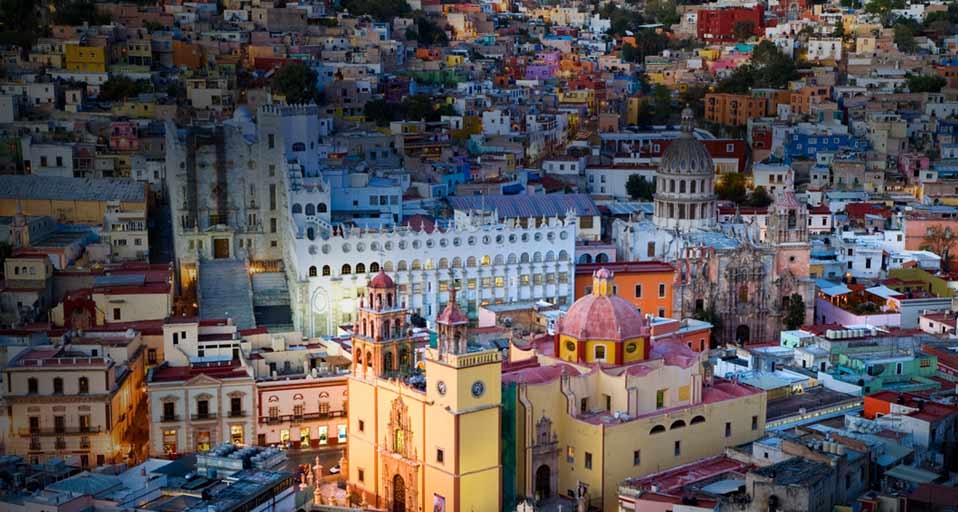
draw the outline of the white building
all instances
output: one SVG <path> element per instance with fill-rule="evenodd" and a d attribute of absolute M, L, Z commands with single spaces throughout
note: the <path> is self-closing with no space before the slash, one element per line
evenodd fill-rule
<path fill-rule="evenodd" d="M 511 119 L 508 113 L 501 110 L 490 110 L 482 112 L 482 127 L 484 135 L 507 135 L 512 132 Z"/>
<path fill-rule="evenodd" d="M 147 389 L 150 405 L 150 455 L 161 456 L 208 451 L 219 443 L 228 442 L 239 445 L 248 445 L 254 442 L 255 425 L 253 412 L 255 404 L 255 385 L 252 368 L 248 366 L 240 346 L 242 339 L 231 321 L 201 321 L 187 319 L 166 323 L 163 328 L 164 355 L 166 362 L 150 370 L 147 379 Z"/>
<path fill-rule="evenodd" d="M 30 170 L 30 174 L 45 176 L 74 177 L 74 163 L 73 159 L 74 151 L 73 144 L 69 143 L 52 142 L 48 143 L 38 141 L 34 142 L 31 136 L 26 136 L 21 139 L 21 146 L 23 154 L 24 165 Z"/>
<path fill-rule="evenodd" d="M 111 246 L 111 259 L 116 262 L 125 261 L 149 261 L 149 240 L 147 215 L 145 211 L 122 211 L 118 204 L 108 204 L 108 209 L 105 215 L 101 235 L 104 242 Z"/>
<path fill-rule="evenodd" d="M 776 163 L 772 164 L 758 163 L 753 166 L 753 187 L 764 187 L 766 191 L 772 194 L 778 189 L 780 189 L 784 186 L 787 174 L 790 168 L 787 164 Z"/>
<path fill-rule="evenodd" d="M 335 334 L 337 325 L 355 322 L 359 297 L 369 278 L 382 267 L 393 276 L 408 307 L 430 321 L 434 320 L 448 300 L 449 286 L 457 286 L 463 289 L 457 300 L 469 316 L 476 316 L 479 305 L 526 300 L 543 300 L 560 304 L 571 304 L 574 292 L 572 275 L 575 250 L 577 218 L 572 216 L 563 220 L 548 218 L 537 227 L 535 218 L 528 219 L 527 226 L 508 222 L 504 224 L 491 222 L 457 223 L 446 231 L 412 231 L 405 228 L 365 232 L 355 229 L 310 240 L 305 235 L 298 235 L 290 241 L 289 255 L 296 260 L 290 267 L 295 269 L 298 289 L 292 293 L 294 323 L 310 335 Z M 298 232 L 307 229 L 298 223 Z"/>
<path fill-rule="evenodd" d="M 842 57 L 842 39 L 839 37 L 813 38 L 808 40 L 807 55 L 808 61 L 823 61 L 825 60 L 840 61 Z"/>

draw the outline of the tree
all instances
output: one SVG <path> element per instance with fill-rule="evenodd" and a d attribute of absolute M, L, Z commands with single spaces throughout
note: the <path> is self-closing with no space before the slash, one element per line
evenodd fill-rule
<path fill-rule="evenodd" d="M 894 9 L 903 9 L 905 6 L 905 0 L 872 0 L 865 4 L 864 10 L 866 13 L 879 15 L 884 20 L 890 13 Z"/>
<path fill-rule="evenodd" d="M 125 76 L 120 75 L 112 77 L 102 84 L 97 99 L 105 101 L 121 101 L 148 91 L 152 90 L 152 84 L 147 80 L 141 80 L 135 81 Z"/>
<path fill-rule="evenodd" d="M 287 104 L 304 104 L 318 101 L 319 95 L 316 72 L 305 63 L 300 61 L 293 61 L 285 64 L 274 74 L 271 85 L 273 92 L 284 96 Z"/>
<path fill-rule="evenodd" d="M 648 201 L 651 201 L 655 192 L 655 187 L 653 183 L 648 181 L 645 177 L 639 174 L 631 174 L 626 183 L 626 191 L 632 199 L 640 199 Z"/>
<path fill-rule="evenodd" d="M 733 28 L 733 33 L 738 41 L 745 41 L 754 36 L 755 28 L 755 23 L 750 20 L 739 20 L 734 23 Z"/>
<path fill-rule="evenodd" d="M 943 77 L 936 75 L 926 75 L 920 74 L 918 75 L 907 75 L 906 78 L 908 83 L 909 91 L 914 93 L 917 92 L 931 92 L 938 93 L 947 83 Z"/>
<path fill-rule="evenodd" d="M 92 26 L 108 24 L 112 21 L 109 15 L 99 14 L 96 9 L 96 3 L 91 0 L 56 0 L 53 20 L 55 24 L 72 25 L 81 25 L 85 22 Z"/>
<path fill-rule="evenodd" d="M 784 324 L 789 330 L 793 330 L 801 326 L 805 323 L 806 309 L 805 303 L 803 298 L 799 293 L 794 293 L 786 298 Z"/>
<path fill-rule="evenodd" d="M 901 22 L 894 25 L 894 41 L 899 51 L 907 53 L 911 53 L 917 50 L 917 44 L 914 38 L 916 32 L 914 27 L 910 24 Z"/>
<path fill-rule="evenodd" d="M 645 5 L 645 14 L 655 20 L 656 22 L 666 26 L 670 26 L 679 23 L 680 19 L 675 0 L 648 0 Z"/>
<path fill-rule="evenodd" d="M 357 16 L 368 15 L 380 21 L 391 21 L 395 18 L 405 16 L 412 12 L 412 10 L 406 0 L 342 0 L 341 6 L 351 14 Z"/>
<path fill-rule="evenodd" d="M 752 192 L 748 199 L 748 205 L 754 207 L 766 207 L 772 204 L 773 198 L 767 191 L 764 186 L 757 186 Z"/>
<path fill-rule="evenodd" d="M 716 184 L 715 189 L 717 197 L 722 200 L 734 202 L 740 204 L 744 202 L 747 196 L 746 181 L 745 175 L 737 172 L 721 174 L 719 180 Z"/>
<path fill-rule="evenodd" d="M 422 46 L 436 46 L 434 45 L 444 46 L 448 44 L 449 40 L 447 35 L 443 29 L 436 23 L 425 17 L 420 16 L 416 18 L 416 29 L 407 29 L 406 38 L 410 40 L 409 33 L 411 30 L 415 35 L 411 38 L 416 40 Z"/>
<path fill-rule="evenodd" d="M 720 82 L 716 88 L 717 92 L 744 93 L 748 92 L 753 88 L 771 88 L 780 89 L 785 87 L 789 81 L 794 80 L 798 77 L 798 72 L 794 61 L 782 52 L 779 48 L 769 41 L 765 40 L 754 47 L 750 63 L 737 68 L 726 78 Z"/>
<path fill-rule="evenodd" d="M 931 251 L 942 258 L 942 271 L 947 272 L 950 262 L 951 252 L 958 237 L 952 232 L 950 228 L 945 228 L 943 225 L 939 224 L 928 228 L 926 234 L 919 248 L 923 250 Z"/>
<path fill-rule="evenodd" d="M 671 91 L 666 87 L 662 85 L 655 85 L 652 90 L 651 95 L 645 101 L 647 108 L 645 114 L 650 117 L 653 123 L 658 124 L 667 123 L 672 113 L 672 100 Z"/>

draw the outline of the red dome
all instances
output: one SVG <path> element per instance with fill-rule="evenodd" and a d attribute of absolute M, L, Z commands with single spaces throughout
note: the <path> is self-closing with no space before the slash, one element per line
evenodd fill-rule
<path fill-rule="evenodd" d="M 382 269 L 369 281 L 368 286 L 369 288 L 386 289 L 390 289 L 395 288 L 395 284 L 392 278 L 388 275 Z"/>
<path fill-rule="evenodd" d="M 620 297 L 613 295 L 590 294 L 579 299 L 570 308 L 567 314 L 560 322 L 559 334 L 570 336 L 578 340 L 602 340 L 621 341 L 649 335 L 649 327 L 642 316 L 631 303 Z"/>

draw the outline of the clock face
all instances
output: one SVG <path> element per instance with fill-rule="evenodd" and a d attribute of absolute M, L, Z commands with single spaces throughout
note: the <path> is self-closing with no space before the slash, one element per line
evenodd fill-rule
<path fill-rule="evenodd" d="M 437 391 L 438 391 L 440 395 L 445 395 L 447 390 L 446 384 L 445 382 L 440 380 L 437 384 Z"/>
<path fill-rule="evenodd" d="M 477 398 L 481 396 L 484 392 L 484 385 L 482 381 L 477 381 L 473 383 L 471 389 L 472 395 Z"/>

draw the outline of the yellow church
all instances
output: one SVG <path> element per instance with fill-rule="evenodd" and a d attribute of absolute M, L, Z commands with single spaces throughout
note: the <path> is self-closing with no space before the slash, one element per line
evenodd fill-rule
<path fill-rule="evenodd" d="M 397 302 L 395 283 L 383 271 L 372 279 L 361 305 L 352 347 L 353 367 L 350 383 L 348 481 L 368 505 L 391 511 L 512 511 L 520 502 L 569 500 L 566 508 L 618 511 L 617 487 L 625 478 L 641 476 L 720 453 L 724 448 L 752 441 L 764 435 L 765 397 L 761 390 L 714 377 L 704 354 L 697 353 L 675 339 L 650 343 L 650 323 L 629 302 L 614 294 L 613 274 L 601 268 L 593 276 L 592 293 L 576 301 L 560 321 L 555 336 L 544 336 L 524 345 L 512 344 L 505 362 L 496 348 L 483 349 L 467 343 L 467 319 L 455 304 L 455 290 L 450 290 L 450 301 L 437 320 L 437 345 L 424 351 L 425 376 L 412 376 L 414 349 L 403 306 Z"/>

